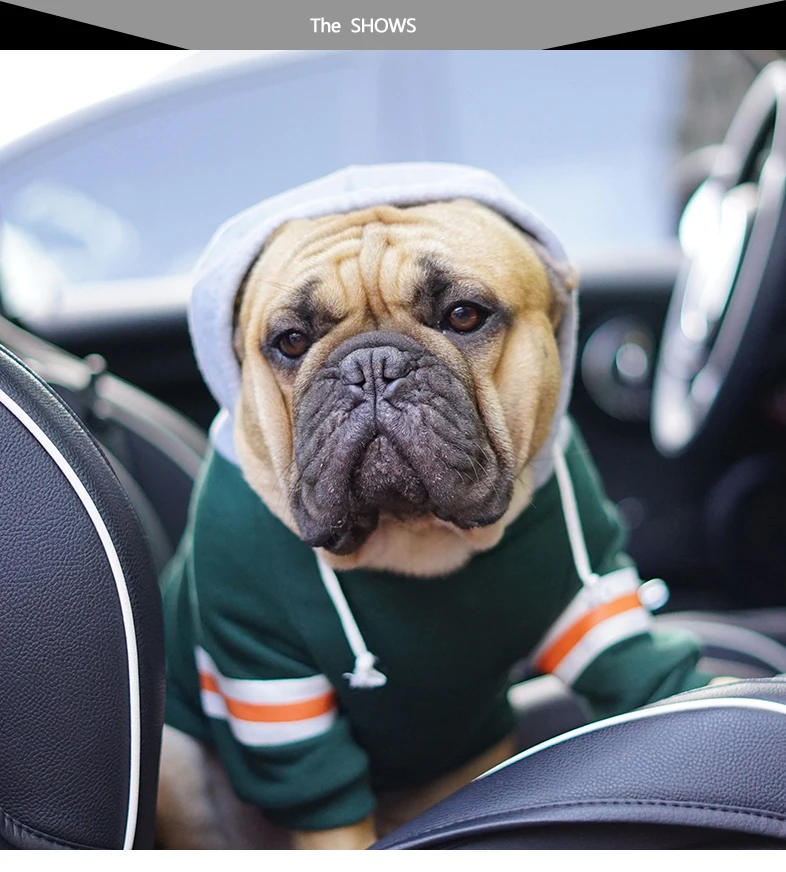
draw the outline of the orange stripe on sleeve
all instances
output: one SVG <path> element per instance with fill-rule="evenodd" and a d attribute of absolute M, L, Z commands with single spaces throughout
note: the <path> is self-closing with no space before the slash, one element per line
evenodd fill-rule
<path fill-rule="evenodd" d="M 285 723 L 305 720 L 323 715 L 333 710 L 336 706 L 336 693 L 331 690 L 319 696 L 297 702 L 264 704 L 244 702 L 222 694 L 221 690 L 215 678 L 207 673 L 200 673 L 200 686 L 203 691 L 211 691 L 223 696 L 228 714 L 243 721 L 271 723 Z"/>
<path fill-rule="evenodd" d="M 555 671 L 561 662 L 589 631 L 607 619 L 631 610 L 642 607 L 637 593 L 630 593 L 610 602 L 599 605 L 585 614 L 574 623 L 544 651 L 538 659 L 537 666 L 543 673 L 551 673 Z"/>
<path fill-rule="evenodd" d="M 199 674 L 200 684 L 200 689 L 202 690 L 214 692 L 220 694 L 220 689 L 216 680 L 214 677 L 208 674 L 200 672 Z"/>
<path fill-rule="evenodd" d="M 294 722 L 313 718 L 327 713 L 334 709 L 336 704 L 336 693 L 332 691 L 318 697 L 295 703 L 269 704 L 257 704 L 242 702 L 225 697 L 228 712 L 233 716 L 244 721 L 274 723 Z"/>

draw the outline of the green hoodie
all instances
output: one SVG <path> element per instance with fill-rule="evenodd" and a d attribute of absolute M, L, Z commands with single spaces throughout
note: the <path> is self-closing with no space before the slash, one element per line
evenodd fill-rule
<path fill-rule="evenodd" d="M 605 578 L 590 592 L 575 567 L 557 474 L 536 492 L 530 506 L 508 527 L 500 543 L 448 576 L 426 579 L 365 570 L 343 571 L 338 579 L 352 617 L 387 681 L 382 687 L 357 688 L 347 681 L 355 659 L 336 606 L 321 579 L 314 552 L 272 515 L 232 463 L 213 452 L 194 494 L 189 527 L 163 581 L 167 636 L 167 723 L 216 747 L 239 797 L 262 808 L 272 821 L 296 829 L 324 829 L 356 823 L 374 809 L 374 790 L 415 785 L 446 773 L 491 747 L 513 730 L 513 715 L 506 696 L 510 667 L 526 657 L 563 678 L 588 700 L 597 716 L 609 716 L 706 683 L 709 677 L 696 672 L 699 649 L 689 635 L 649 631 L 649 615 L 635 599 L 636 574 L 623 550 L 624 532 L 619 517 L 604 494 L 580 436 L 572 429 L 565 455 L 592 572 Z"/>

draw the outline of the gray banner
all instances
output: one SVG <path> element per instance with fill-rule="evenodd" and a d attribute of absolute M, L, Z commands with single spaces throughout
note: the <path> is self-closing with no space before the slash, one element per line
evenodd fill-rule
<path fill-rule="evenodd" d="M 416 49 L 547 48 L 667 24 L 707 15 L 763 5 L 762 0 L 662 0 L 658 4 L 637 0 L 543 0 L 526 3 L 521 0 L 426 0 L 286 0 L 282 4 L 261 0 L 136 0 L 132 3 L 102 0 L 24 0 L 17 5 L 187 48 L 325 49 L 405 48 Z"/>

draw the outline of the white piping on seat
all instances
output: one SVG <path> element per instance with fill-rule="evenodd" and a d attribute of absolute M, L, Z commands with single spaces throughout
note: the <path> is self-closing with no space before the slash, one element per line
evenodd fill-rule
<path fill-rule="evenodd" d="M 128 668 L 130 732 L 129 791 L 123 849 L 130 850 L 133 846 L 136 830 L 138 810 L 140 770 L 140 732 L 141 728 L 138 656 L 133 613 L 125 577 L 112 539 L 96 506 L 77 474 L 46 434 L 19 405 L 0 389 L 0 402 L 26 428 L 52 459 L 63 474 L 84 507 L 98 535 L 107 557 L 115 583 L 120 605 L 125 636 Z"/>
<path fill-rule="evenodd" d="M 730 697 L 726 698 L 719 697 L 699 700 L 687 700 L 629 712 L 580 727 L 545 741 L 506 760 L 474 779 L 479 780 L 522 760 L 555 746 L 579 737 L 614 726 L 676 713 L 714 709 L 733 708 L 766 711 L 786 716 L 786 704 L 756 699 Z"/>

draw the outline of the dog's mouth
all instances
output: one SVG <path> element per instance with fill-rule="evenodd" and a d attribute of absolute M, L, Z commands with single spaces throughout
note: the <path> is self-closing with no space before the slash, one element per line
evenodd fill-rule
<path fill-rule="evenodd" d="M 395 446 L 387 436 L 379 434 L 370 442 L 353 478 L 352 491 L 361 504 L 375 505 L 382 511 L 401 517 L 413 517 L 433 512 L 435 508 L 425 484 L 415 469 Z"/>
<path fill-rule="evenodd" d="M 401 521 L 415 520 L 434 511 L 426 487 L 415 470 L 397 450 L 386 436 L 380 434 L 373 438 L 367 447 L 352 476 L 351 486 L 346 502 L 354 506 L 354 510 L 334 523 L 332 529 L 324 529 L 320 538 L 313 538 L 307 543 L 315 547 L 323 547 L 335 554 L 349 554 L 358 549 L 378 525 L 380 515 L 387 514 Z"/>
<path fill-rule="evenodd" d="M 377 527 L 382 513 L 406 522 L 432 515 L 463 529 L 489 525 L 505 514 L 512 490 L 512 473 L 487 434 L 470 389 L 438 358 L 408 336 L 377 333 L 353 338 L 335 350 L 298 400 L 295 424 L 295 453 L 299 477 L 293 490 L 293 511 L 303 539 L 313 547 L 322 547 L 336 554 L 349 554 L 360 548 Z"/>

